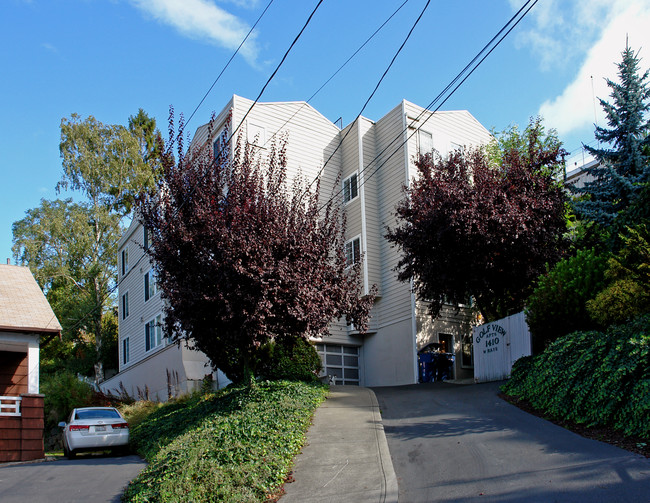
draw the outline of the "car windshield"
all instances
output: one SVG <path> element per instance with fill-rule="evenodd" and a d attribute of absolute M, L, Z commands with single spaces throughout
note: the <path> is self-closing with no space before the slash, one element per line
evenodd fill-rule
<path fill-rule="evenodd" d="M 117 411 L 113 409 L 92 409 L 88 410 L 78 410 L 76 413 L 75 419 L 79 420 L 94 419 L 119 419 L 120 417 Z"/>

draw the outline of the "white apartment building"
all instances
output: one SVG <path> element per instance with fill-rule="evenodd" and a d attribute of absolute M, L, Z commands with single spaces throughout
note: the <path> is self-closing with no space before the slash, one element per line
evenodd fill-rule
<path fill-rule="evenodd" d="M 384 238 L 386 226 L 396 226 L 395 209 L 416 172 L 414 162 L 419 152 L 436 150 L 443 156 L 455 148 L 485 144 L 491 140 L 491 134 L 467 111 L 431 112 L 404 100 L 376 122 L 362 116 L 342 130 L 305 102 L 256 103 L 242 122 L 253 101 L 234 95 L 217 117 L 214 137 L 208 138 L 208 125 L 198 127 L 193 142 L 213 142 L 229 119 L 233 130 L 239 127 L 246 140 L 260 148 L 263 155 L 273 138 L 280 133 L 287 136 L 287 158 L 289 179 L 299 173 L 308 181 L 320 175 L 322 196 L 330 195 L 340 173 L 341 195 L 347 217 L 347 252 L 351 260 L 362 260 L 364 293 L 377 284 L 378 293 L 371 315 L 369 332 L 361 335 L 352 328 L 333 321 L 329 336 L 315 341 L 326 375 L 336 376 L 338 384 L 382 386 L 418 383 L 418 351 L 435 342 L 456 356 L 453 371 L 454 378 L 472 378 L 471 318 L 468 310 L 447 306 L 435 321 L 426 314 L 426 304 L 415 298 L 408 283 L 398 281 L 395 269 L 400 252 Z M 104 390 L 116 390 L 121 382 L 130 394 L 148 388 L 150 396 L 165 400 L 168 395 L 194 389 L 211 370 L 206 356 L 183 345 L 169 344 L 161 337 L 162 305 L 148 259 L 143 256 L 147 238 L 143 227 L 135 220 L 119 242 L 119 362 L 119 373 L 102 384 Z M 215 377 L 220 386 L 227 382 L 219 372 Z"/>

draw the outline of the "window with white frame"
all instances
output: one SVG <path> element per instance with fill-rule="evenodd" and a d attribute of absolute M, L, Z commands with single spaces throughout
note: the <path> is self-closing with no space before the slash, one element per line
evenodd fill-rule
<path fill-rule="evenodd" d="M 126 319 L 129 315 L 129 299 L 128 292 L 127 292 L 122 295 L 122 320 Z"/>
<path fill-rule="evenodd" d="M 225 159 L 220 158 L 225 154 L 223 152 L 227 138 L 225 125 L 218 129 L 218 133 L 213 137 L 213 158 L 215 162 L 223 162 Z"/>
<path fill-rule="evenodd" d="M 125 275 L 128 271 L 128 261 L 129 259 L 128 246 L 122 250 L 121 255 L 121 269 L 122 275 Z"/>
<path fill-rule="evenodd" d="M 344 203 L 348 203 L 354 199 L 358 196 L 358 177 L 357 173 L 355 173 L 343 180 L 343 189 Z"/>
<path fill-rule="evenodd" d="M 162 315 L 160 314 L 145 324 L 145 350 L 149 351 L 159 346 L 163 343 L 162 328 Z"/>
<path fill-rule="evenodd" d="M 144 282 L 145 302 L 154 296 L 155 296 L 158 291 L 157 283 L 154 269 L 150 269 L 144 276 Z"/>
<path fill-rule="evenodd" d="M 129 337 L 127 337 L 123 339 L 122 344 L 122 361 L 123 365 L 129 363 L 130 359 L 130 342 Z"/>
<path fill-rule="evenodd" d="M 422 130 L 418 130 L 418 151 L 419 155 L 433 154 L 433 138 L 431 133 Z"/>
<path fill-rule="evenodd" d="M 453 151 L 459 151 L 460 153 L 464 153 L 465 151 L 465 147 L 464 145 L 453 142 L 450 142 L 450 150 Z"/>
<path fill-rule="evenodd" d="M 248 122 L 247 127 L 247 141 L 251 144 L 260 147 L 264 147 L 266 141 L 265 132 L 265 128 L 262 126 L 254 123 Z"/>
<path fill-rule="evenodd" d="M 345 253 L 347 266 L 352 266 L 360 262 L 361 256 L 360 237 L 355 237 L 345 243 Z"/>

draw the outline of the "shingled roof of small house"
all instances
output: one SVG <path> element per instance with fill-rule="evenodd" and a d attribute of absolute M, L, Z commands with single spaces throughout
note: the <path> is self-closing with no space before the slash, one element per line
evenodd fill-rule
<path fill-rule="evenodd" d="M 61 332 L 62 328 L 52 309 L 30 270 L 26 267 L 0 264 L 0 330 L 5 331 L 51 334 L 57 334 Z"/>

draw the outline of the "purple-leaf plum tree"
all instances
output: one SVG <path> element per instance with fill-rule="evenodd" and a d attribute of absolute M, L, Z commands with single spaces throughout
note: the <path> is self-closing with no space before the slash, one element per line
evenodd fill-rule
<path fill-rule="evenodd" d="M 539 119 L 534 119 L 522 134 L 514 128 L 489 149 L 471 149 L 454 151 L 445 159 L 423 156 L 416 163 L 418 174 L 397 209 L 398 225 L 387 232 L 387 239 L 399 247 L 403 254 L 398 264 L 399 280 L 412 281 L 418 298 L 430 301 L 430 314 L 436 317 L 444 303 L 462 304 L 472 297 L 486 320 L 494 320 L 521 310 L 536 278 L 560 258 L 564 245 L 566 195 L 556 177 L 563 167 L 560 141 L 549 140 Z"/>
<path fill-rule="evenodd" d="M 152 246 L 147 250 L 156 270 L 158 284 L 165 303 L 165 335 L 177 339 L 184 339 L 209 357 L 214 367 L 223 370 L 232 381 L 250 383 L 255 374 L 261 348 L 270 341 L 327 334 L 331 321 L 345 317 L 361 331 L 366 329 L 374 295 L 362 296 L 359 266 L 349 268 L 344 253 L 345 219 L 339 204 L 333 199 L 323 209 L 319 199 L 320 186 L 309 192 L 300 180 L 287 180 L 286 140 L 281 140 L 262 157 L 257 148 L 239 138 L 231 156 L 225 140 L 216 159 L 212 147 L 191 145 L 186 151 L 180 145 L 175 156 L 168 149 L 162 156 L 162 176 L 155 189 L 141 195 L 138 205 L 143 224 L 151 231 Z M 174 126 L 171 120 L 169 146 L 174 138 Z"/>

